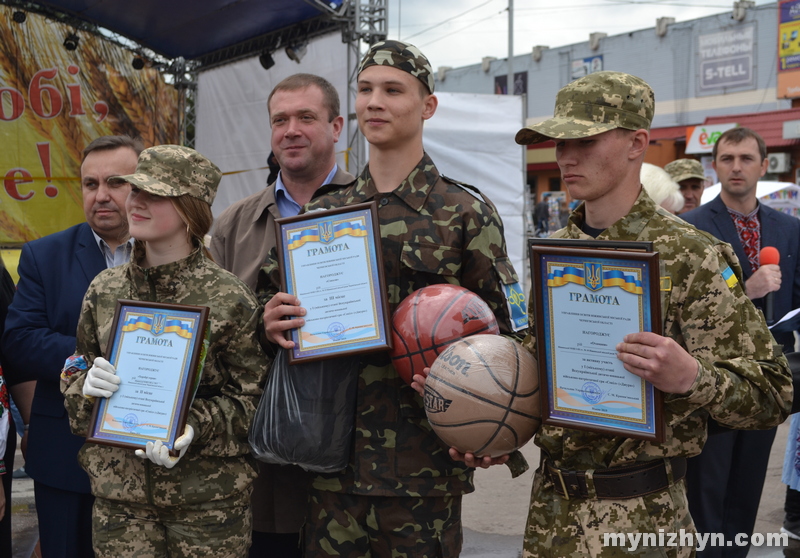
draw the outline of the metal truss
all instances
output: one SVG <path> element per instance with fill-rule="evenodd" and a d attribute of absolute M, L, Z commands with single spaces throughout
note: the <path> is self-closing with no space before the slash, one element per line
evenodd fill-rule
<path fill-rule="evenodd" d="M 348 171 L 357 175 L 366 164 L 368 159 L 365 139 L 359 130 L 355 108 L 355 100 L 357 92 L 356 82 L 358 65 L 362 57 L 362 45 L 368 46 L 382 40 L 386 39 L 388 26 L 388 0 L 351 0 L 346 2 L 345 10 L 341 19 L 342 27 L 342 41 L 348 45 L 347 73 L 348 77 L 348 90 L 346 102 L 348 129 Z"/>

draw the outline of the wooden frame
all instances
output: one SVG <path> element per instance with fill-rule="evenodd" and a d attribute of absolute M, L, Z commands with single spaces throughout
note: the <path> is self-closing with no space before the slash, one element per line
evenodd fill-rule
<path fill-rule="evenodd" d="M 663 394 L 651 384 L 625 370 L 616 355 L 616 346 L 626 334 L 641 331 L 662 334 L 659 259 L 650 242 L 624 242 L 558 239 L 529 239 L 542 413 L 545 424 L 660 442 L 664 439 Z"/>
<path fill-rule="evenodd" d="M 276 232 L 282 291 L 297 296 L 306 310 L 305 326 L 288 331 L 286 337 L 296 344 L 289 352 L 289 363 L 318 360 L 352 354 L 389 350 L 392 346 L 391 327 L 381 248 L 381 241 L 376 202 L 371 202 L 322 211 L 315 211 L 296 216 L 276 220 Z"/>
<path fill-rule="evenodd" d="M 207 337 L 209 308 L 205 307 L 127 300 L 118 300 L 106 354 L 121 380 L 120 389 L 108 398 L 97 398 L 91 420 L 87 441 L 126 448 L 142 449 L 148 441 L 160 440 L 169 448 L 171 454 L 178 455 L 172 448 L 176 438 L 183 434 L 190 407 L 199 382 L 205 357 L 204 341 Z"/>

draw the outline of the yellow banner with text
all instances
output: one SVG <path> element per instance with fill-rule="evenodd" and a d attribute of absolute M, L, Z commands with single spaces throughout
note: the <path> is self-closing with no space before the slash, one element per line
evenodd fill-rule
<path fill-rule="evenodd" d="M 17 245 L 64 229 L 84 220 L 81 197 L 80 170 L 82 152 L 86 145 L 99 136 L 124 134 L 142 137 L 146 146 L 177 142 L 179 136 L 178 95 L 174 87 L 166 83 L 158 71 L 149 67 L 134 69 L 132 62 L 137 54 L 97 34 L 78 30 L 34 13 L 2 5 L 0 11 L 0 172 L 4 184 L 0 192 L 0 246 Z"/>

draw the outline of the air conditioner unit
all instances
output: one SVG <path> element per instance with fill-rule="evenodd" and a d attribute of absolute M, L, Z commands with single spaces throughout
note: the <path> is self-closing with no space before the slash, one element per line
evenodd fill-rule
<path fill-rule="evenodd" d="M 771 153 L 767 155 L 768 161 L 768 172 L 774 174 L 787 172 L 791 170 L 791 155 L 788 153 Z"/>

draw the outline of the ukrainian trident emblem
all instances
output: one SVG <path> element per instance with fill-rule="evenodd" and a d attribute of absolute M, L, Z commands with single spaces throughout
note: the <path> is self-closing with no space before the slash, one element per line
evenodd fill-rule
<path fill-rule="evenodd" d="M 154 314 L 153 318 L 153 322 L 151 328 L 151 333 L 154 335 L 159 335 L 164 332 L 166 321 L 166 314 Z"/>
<path fill-rule="evenodd" d="M 584 283 L 587 288 L 592 291 L 597 291 L 603 287 L 603 268 L 602 264 L 584 262 Z"/>
<path fill-rule="evenodd" d="M 330 243 L 333 239 L 334 241 L 333 222 L 331 221 L 327 221 L 319 223 L 318 227 L 319 233 L 319 239 L 324 243 Z"/>

